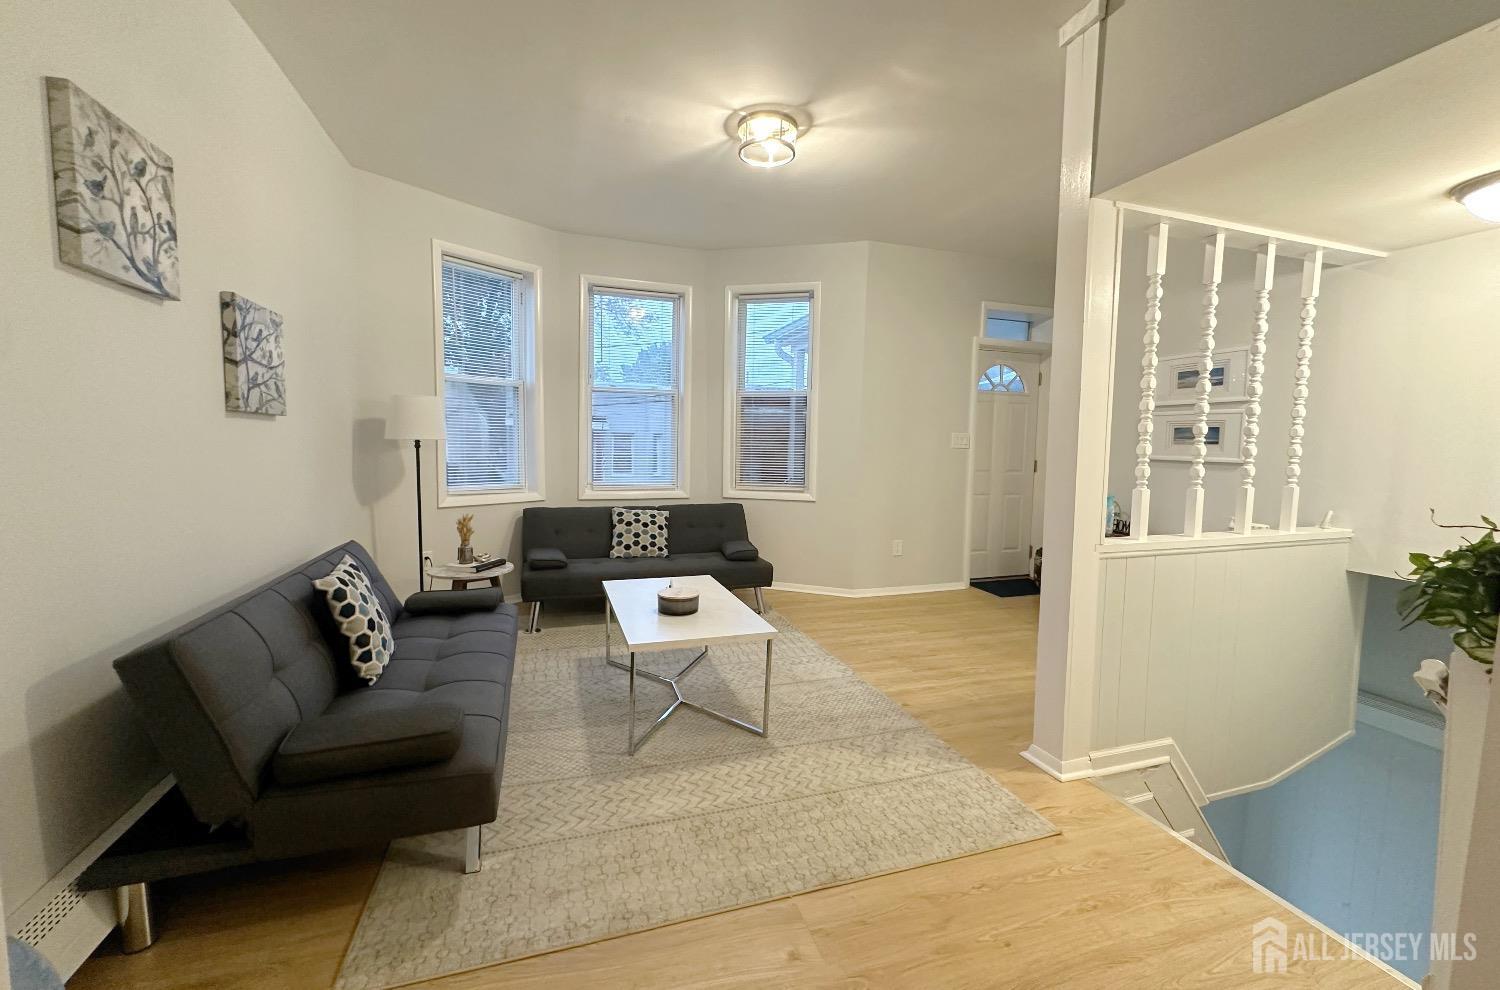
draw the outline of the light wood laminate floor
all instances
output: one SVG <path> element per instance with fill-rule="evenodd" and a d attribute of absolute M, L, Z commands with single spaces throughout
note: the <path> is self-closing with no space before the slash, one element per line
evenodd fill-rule
<path fill-rule="evenodd" d="M 1087 782 L 1058 783 L 1017 756 L 1030 740 L 1037 598 L 1002 599 L 971 590 L 889 598 L 843 599 L 776 592 L 766 596 L 773 606 L 1052 821 L 1063 833 L 1055 837 L 420 984 L 445 990 L 551 987 L 969 987 L 1188 988 L 1394 987 L 1402 984 L 1364 960 L 1294 961 L 1287 975 L 1254 975 L 1250 963 L 1250 926 L 1265 916 L 1278 916 L 1295 933 L 1311 931 L 1298 917 Z M 159 944 L 136 956 L 120 956 L 112 938 L 69 984 L 74 989 L 329 988 L 378 868 L 378 857 L 347 855 L 251 868 L 159 886 Z"/>

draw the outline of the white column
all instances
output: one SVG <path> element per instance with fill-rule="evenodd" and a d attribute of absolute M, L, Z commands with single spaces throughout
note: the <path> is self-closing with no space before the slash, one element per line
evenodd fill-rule
<path fill-rule="evenodd" d="M 1301 288 L 1300 328 L 1298 338 L 1286 477 L 1281 508 L 1280 530 L 1293 532 L 1297 527 L 1302 444 L 1305 433 L 1304 426 L 1317 300 L 1319 295 L 1323 254 L 1323 248 L 1315 248 L 1305 257 Z"/>
<path fill-rule="evenodd" d="M 1242 461 L 1241 480 L 1235 515 L 1237 532 L 1247 534 L 1252 531 L 1255 491 L 1254 485 L 1263 387 L 1264 362 L 1271 294 L 1274 282 L 1277 241 L 1269 240 L 1257 254 L 1254 288 L 1256 294 L 1254 320 L 1246 377 L 1246 402 L 1241 450 Z"/>
<path fill-rule="evenodd" d="M 1219 300 L 1218 288 L 1221 281 L 1225 233 L 1220 230 L 1205 240 L 1203 279 L 1203 313 L 1200 324 L 1197 396 L 1194 407 L 1195 412 L 1193 457 L 1189 467 L 1189 481 L 1184 514 L 1184 536 L 1199 537 L 1203 531 L 1203 512 L 1206 447 L 1217 319 L 1216 313 Z"/>
<path fill-rule="evenodd" d="M 1108 424 L 1114 363 L 1114 312 L 1118 299 L 1116 281 L 1120 216 L 1113 204 L 1091 199 L 1093 149 L 1104 9 L 1102 0 L 1093 0 L 1059 32 L 1065 63 L 1053 345 L 1049 383 L 1049 424 L 1045 484 L 1048 508 L 1043 519 L 1047 566 L 1039 608 L 1033 738 L 1024 758 L 1064 780 L 1089 774 L 1095 698 L 1101 570 L 1096 548 L 1105 533 L 1104 503 L 1108 473 Z"/>
<path fill-rule="evenodd" d="M 1162 285 L 1167 263 L 1169 224 L 1162 222 L 1148 235 L 1146 307 L 1141 366 L 1137 458 L 1130 516 L 1132 537 L 1145 540 L 1149 533 L 1151 460 L 1158 358 L 1157 354 L 1161 316 Z"/>

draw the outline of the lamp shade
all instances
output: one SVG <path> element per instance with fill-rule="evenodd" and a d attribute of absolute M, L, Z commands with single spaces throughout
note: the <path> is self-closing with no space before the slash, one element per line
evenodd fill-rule
<path fill-rule="evenodd" d="M 393 397 L 391 411 L 386 423 L 386 440 L 439 440 L 445 436 L 443 403 L 441 399 L 435 396 L 398 395 Z"/>

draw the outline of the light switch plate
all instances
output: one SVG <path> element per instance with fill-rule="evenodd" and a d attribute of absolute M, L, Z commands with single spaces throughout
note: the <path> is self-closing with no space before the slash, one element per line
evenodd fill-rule
<path fill-rule="evenodd" d="M 970 446 L 970 435 L 967 433 L 950 433 L 950 446 L 954 449 L 968 449 Z"/>

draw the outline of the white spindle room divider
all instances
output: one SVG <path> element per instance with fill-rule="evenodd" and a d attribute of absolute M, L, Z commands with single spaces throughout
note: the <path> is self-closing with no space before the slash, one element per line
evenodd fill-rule
<path fill-rule="evenodd" d="M 1324 252 L 1322 248 L 1315 248 L 1305 257 L 1301 293 L 1302 299 L 1292 411 L 1285 485 L 1281 509 L 1280 528 L 1284 531 L 1296 530 L 1300 484 L 1302 447 L 1309 389 L 1311 352 Z"/>
<path fill-rule="evenodd" d="M 1192 792 L 1207 800 L 1268 786 L 1346 738 L 1353 728 L 1363 591 L 1347 570 L 1351 530 L 1297 525 L 1314 333 L 1323 268 L 1380 256 L 1377 252 L 1165 210 L 1114 203 L 1113 251 L 1117 362 L 1132 362 L 1139 339 L 1140 373 L 1130 537 L 1100 539 L 1090 765 L 1096 773 L 1170 760 Z M 1278 351 L 1292 396 L 1285 463 L 1280 465 L 1283 484 L 1277 525 L 1257 527 L 1254 518 L 1263 442 L 1268 353 Z M 1188 454 L 1181 529 L 1150 534 L 1153 479 L 1182 477 L 1181 472 L 1153 472 L 1152 456 Z M 1249 329 L 1241 390 L 1231 398 L 1213 382 L 1215 367 L 1240 373 L 1218 350 L 1232 329 Z M 1187 358 L 1161 374 L 1164 306 L 1170 321 L 1196 320 L 1197 334 Z M 1125 230 L 1146 238 L 1144 330 L 1136 336 L 1137 271 L 1120 271 Z M 1233 499 L 1211 500 L 1235 511 L 1228 531 L 1205 531 L 1205 499 L 1215 484 L 1234 485 Z M 1190 386 L 1192 405 L 1175 408 L 1173 426 L 1192 430 L 1188 442 L 1154 439 L 1163 418 L 1157 404 L 1181 393 Z M 1226 251 L 1254 253 L 1254 278 L 1247 296 L 1233 269 L 1225 282 Z M 1169 243 L 1201 251 L 1202 271 L 1168 272 Z M 1198 280 L 1201 294 L 1196 313 L 1169 310 L 1193 305 L 1191 293 L 1166 293 L 1167 279 Z M 1229 422 L 1231 409 L 1244 419 L 1238 439 L 1225 424 L 1216 450 L 1234 458 L 1210 454 L 1210 429 Z M 1282 294 L 1297 291 L 1291 278 L 1301 265 L 1299 299 L 1276 300 L 1278 262 L 1283 268 Z M 1239 460 L 1235 471 L 1213 472 L 1209 463 Z M 1174 493 L 1158 494 L 1158 508 L 1175 504 Z"/>
<path fill-rule="evenodd" d="M 1155 394 L 1157 383 L 1157 349 L 1160 341 L 1159 330 L 1162 316 L 1163 282 L 1166 271 L 1169 225 L 1162 221 L 1148 236 L 1148 261 L 1145 322 L 1141 368 L 1137 456 L 1131 518 L 1137 520 L 1149 520 L 1151 460 L 1154 424 Z M 1135 535 L 1139 538 L 1146 537 L 1148 526 L 1141 525 Z"/>
<path fill-rule="evenodd" d="M 1208 436 L 1213 408 L 1213 376 L 1217 330 L 1221 320 L 1239 316 L 1219 313 L 1225 248 L 1244 248 L 1256 250 L 1255 302 L 1249 317 L 1253 326 L 1243 403 L 1244 426 L 1239 451 L 1242 458 L 1233 531 L 1246 536 L 1252 532 L 1267 347 L 1277 259 L 1300 257 L 1303 263 L 1296 367 L 1279 531 L 1296 532 L 1317 301 L 1324 262 L 1331 251 L 1345 262 L 1379 255 L 1373 251 L 1300 239 L 1294 236 L 1203 218 L 1120 204 L 1126 214 L 1144 214 L 1149 218 L 1145 299 L 1135 477 L 1131 500 L 1132 539 L 1148 541 L 1154 428 L 1156 420 L 1160 334 L 1169 240 L 1174 233 L 1203 237 L 1202 296 L 1191 453 L 1181 536 L 1193 539 L 1222 534 L 1204 534 L 1203 521 Z"/>
<path fill-rule="evenodd" d="M 1256 295 L 1254 322 L 1247 370 L 1245 420 L 1241 451 L 1244 461 L 1241 471 L 1241 484 L 1236 507 L 1237 532 L 1247 534 L 1251 532 L 1255 499 L 1254 485 L 1259 436 L 1266 340 L 1269 327 L 1270 298 L 1274 282 L 1277 240 L 1271 238 L 1257 253 L 1254 287 Z"/>

